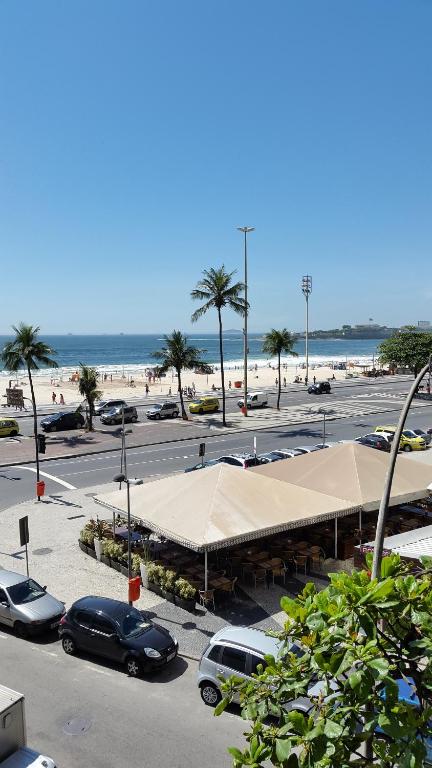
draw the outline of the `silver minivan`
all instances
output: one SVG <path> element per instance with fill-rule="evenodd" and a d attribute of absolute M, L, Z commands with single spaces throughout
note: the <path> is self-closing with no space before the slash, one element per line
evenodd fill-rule
<path fill-rule="evenodd" d="M 271 655 L 277 658 L 281 645 L 277 639 L 266 635 L 263 631 L 246 627 L 226 626 L 215 634 L 211 639 L 201 658 L 198 671 L 197 682 L 204 703 L 210 706 L 216 706 L 222 697 L 219 676 L 227 678 L 232 675 L 247 680 L 256 672 L 259 664 L 265 666 L 264 655 Z M 286 708 L 304 712 L 308 711 L 311 705 L 310 699 L 303 697 L 289 703 Z M 294 645 L 291 650 L 296 650 Z"/>
<path fill-rule="evenodd" d="M 66 613 L 64 604 L 51 595 L 35 581 L 27 576 L 6 570 L 0 569 L 0 623 L 12 628 L 18 636 L 25 637 L 31 633 L 37 633 L 58 628 L 62 616 Z"/>

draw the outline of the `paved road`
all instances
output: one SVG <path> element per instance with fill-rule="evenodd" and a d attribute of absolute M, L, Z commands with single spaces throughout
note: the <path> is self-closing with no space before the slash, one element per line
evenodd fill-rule
<path fill-rule="evenodd" d="M 382 395 L 407 394 L 410 384 L 406 377 L 393 377 L 375 380 L 357 379 L 332 383 L 332 392 L 330 396 L 320 397 L 309 395 L 306 390 L 292 385 L 286 388 L 282 388 L 281 407 L 305 404 L 316 405 L 322 401 L 328 404 L 334 399 L 340 400 L 349 399 L 359 394 L 384 396 Z M 153 402 L 157 402 L 157 398 L 152 397 L 147 400 L 137 400 L 135 404 L 137 408 L 140 423 L 150 429 L 155 442 L 159 440 L 166 440 L 175 425 L 171 420 L 162 422 L 149 422 L 144 413 Z M 20 412 L 16 413 L 10 409 L 0 408 L 1 415 L 9 415 L 19 419 L 20 435 L 29 436 L 33 434 L 33 420 L 30 414 Z M 227 414 L 238 413 L 239 409 L 237 403 L 241 393 L 228 392 L 226 404 Z M 62 410 L 57 406 L 53 407 L 49 406 L 39 409 L 41 415 L 58 412 Z M 268 390 L 269 404 L 275 406 L 277 397 L 274 388 Z M 110 432 L 113 427 L 104 427 L 97 418 L 94 423 L 103 431 Z M 216 421 L 221 420 L 221 413 L 213 417 Z M 67 433 L 57 433 L 58 436 Z M 191 416 L 191 421 L 195 418 Z"/>
<path fill-rule="evenodd" d="M 195 682 L 197 663 L 180 658 L 162 673 L 146 679 L 137 680 L 129 678 L 116 667 L 90 657 L 69 657 L 64 653 L 58 640 L 32 642 L 20 640 L 6 631 L 0 631 L 1 683 L 25 694 L 28 744 L 51 756 L 61 768 L 88 766 L 94 768 L 140 768 L 144 766 L 166 766 L 170 768 L 199 768 L 210 763 L 213 768 L 227 768 L 232 764 L 226 750 L 228 746 L 241 745 L 245 725 L 236 710 L 215 719 L 212 710 L 202 704 Z M 66 734 L 67 723 L 79 718 L 88 729 L 75 735 Z"/>
<path fill-rule="evenodd" d="M 120 469 L 120 455 L 117 451 L 68 459 L 61 459 L 43 462 L 42 471 L 55 478 L 45 477 L 47 494 L 60 493 L 66 486 L 83 488 L 109 482 Z M 130 476 L 143 477 L 158 476 L 180 471 L 199 462 L 198 456 L 199 440 L 128 449 L 128 471 Z M 258 453 L 281 447 L 293 447 L 304 444 L 314 444 L 322 440 L 322 422 L 298 424 L 290 427 L 275 426 L 256 432 L 257 448 Z M 0 509 L 4 509 L 16 502 L 34 497 L 34 465 L 26 467 L 13 467 L 0 469 Z M 394 423 L 398 412 L 382 414 L 377 413 L 332 421 L 327 419 L 326 438 L 330 441 L 350 439 L 373 430 L 379 423 Z M 233 434 L 218 434 L 205 440 L 207 458 L 215 458 L 228 453 L 253 450 L 254 432 L 238 432 Z M 411 427 L 432 426 L 432 405 L 412 412 L 408 422 Z"/>

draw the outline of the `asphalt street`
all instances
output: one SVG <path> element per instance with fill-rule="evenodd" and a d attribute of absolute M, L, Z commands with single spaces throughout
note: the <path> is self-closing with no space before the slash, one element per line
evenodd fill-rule
<path fill-rule="evenodd" d="M 116 451 L 67 459 L 45 461 L 41 467 L 46 484 L 46 495 L 59 493 L 65 488 L 83 488 L 111 482 L 113 477 L 120 469 L 120 452 Z M 128 473 L 130 477 L 156 477 L 182 471 L 186 468 L 198 463 L 199 440 L 189 440 L 173 443 L 131 448 L 127 452 Z M 288 448 L 316 443 L 322 440 L 322 422 L 314 422 L 288 426 L 272 427 L 256 432 L 257 453 L 261 453 L 277 448 Z M 34 497 L 34 464 L 23 467 L 7 467 L 0 470 L 0 509 L 5 509 L 13 504 Z M 336 420 L 326 419 L 326 440 L 335 441 L 354 438 L 371 431 L 384 420 L 386 424 L 396 423 L 399 410 L 381 415 L 378 413 Z M 219 433 L 206 439 L 206 458 L 214 458 L 234 452 L 253 451 L 254 432 L 238 432 L 224 435 Z M 432 405 L 411 412 L 408 422 L 409 427 L 432 427 Z"/>
<path fill-rule="evenodd" d="M 406 378 L 393 377 L 374 379 L 355 379 L 331 383 L 332 389 L 332 395 L 323 397 L 327 402 L 334 397 L 339 400 L 348 399 L 359 393 L 364 395 L 394 393 L 407 393 L 410 383 Z M 173 423 L 169 420 L 158 422 L 148 420 L 144 412 L 155 402 L 159 402 L 157 396 L 146 399 L 130 399 L 129 405 L 135 405 L 138 411 L 139 423 L 151 429 L 155 436 L 155 441 L 169 439 L 169 425 Z M 308 394 L 304 387 L 290 385 L 286 388 L 282 387 L 281 398 L 281 407 L 307 403 L 315 406 L 322 398 Z M 20 435 L 31 436 L 33 432 L 33 420 L 29 411 L 19 412 L 4 407 L 0 409 L 0 414 L 19 419 Z M 239 412 L 238 401 L 242 396 L 241 391 L 233 392 L 232 390 L 227 392 L 226 405 L 227 414 Z M 57 406 L 43 406 L 38 411 L 39 415 L 38 422 L 45 415 L 75 409 L 71 406 L 61 409 Z M 269 406 L 276 406 L 277 395 L 275 388 L 268 390 Z M 100 430 L 109 432 L 112 427 L 104 427 L 97 417 L 94 422 Z M 214 419 L 221 419 L 221 413 L 214 415 Z M 178 398 L 162 398 L 162 402 L 169 399 L 176 400 Z M 185 400 L 186 410 L 190 401 Z"/>
<path fill-rule="evenodd" d="M 161 673 L 142 679 L 129 678 L 121 669 L 95 657 L 67 656 L 55 636 L 34 642 L 19 639 L 2 629 L 0 637 L 1 683 L 25 695 L 28 745 L 50 756 L 63 768 L 90 766 L 94 768 L 140 768 L 144 766 L 166 766 L 170 768 L 199 768 L 210 763 L 215 768 L 228 768 L 232 763 L 227 751 L 228 746 L 241 746 L 246 725 L 236 709 L 215 718 L 212 710 L 202 703 L 196 683 L 197 663 L 180 657 Z"/>

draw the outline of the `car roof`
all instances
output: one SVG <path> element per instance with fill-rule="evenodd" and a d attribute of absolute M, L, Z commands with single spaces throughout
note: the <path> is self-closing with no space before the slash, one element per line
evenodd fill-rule
<path fill-rule="evenodd" d="M 78 599 L 72 606 L 73 609 L 91 610 L 97 612 L 101 612 L 106 614 L 112 618 L 118 618 L 126 613 L 131 607 L 126 603 L 115 599 L 91 595 Z"/>
<path fill-rule="evenodd" d="M 252 458 L 255 458 L 254 454 L 250 453 L 229 453 L 231 454 L 226 454 L 219 458 L 219 460 L 223 458 L 234 458 L 244 460 Z"/>
<path fill-rule="evenodd" d="M 0 569 L 0 586 L 5 587 L 9 587 L 14 585 L 20 583 L 27 581 L 28 576 L 11 571 Z"/>
<path fill-rule="evenodd" d="M 265 634 L 262 630 L 254 629 L 248 627 L 230 626 L 226 626 L 217 632 L 210 640 L 211 644 L 224 641 L 230 643 L 235 644 L 260 653 L 265 654 L 277 655 L 280 647 L 280 641 Z"/>
<path fill-rule="evenodd" d="M 309 452 L 310 451 L 321 450 L 314 445 L 305 445 L 303 446 L 296 446 L 295 450 L 305 450 Z"/>

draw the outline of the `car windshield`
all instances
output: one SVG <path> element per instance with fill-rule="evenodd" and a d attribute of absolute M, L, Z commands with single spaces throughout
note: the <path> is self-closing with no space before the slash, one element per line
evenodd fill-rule
<path fill-rule="evenodd" d="M 402 434 L 403 434 L 403 436 L 410 438 L 415 438 L 417 437 L 416 433 L 411 430 L 404 430 Z"/>
<path fill-rule="evenodd" d="M 9 587 L 8 590 L 11 601 L 16 605 L 29 603 L 42 597 L 46 594 L 41 586 L 31 579 L 27 580 Z"/>
<path fill-rule="evenodd" d="M 158 410 L 162 409 L 162 404 L 158 403 L 156 403 L 152 406 L 152 410 Z"/>
<path fill-rule="evenodd" d="M 140 635 L 152 626 L 151 620 L 146 619 L 145 615 L 141 614 L 138 610 L 132 608 L 129 612 L 122 617 L 119 623 L 121 632 L 125 638 L 132 638 Z"/>
<path fill-rule="evenodd" d="M 196 399 L 192 401 L 192 405 L 193 404 L 199 405 L 204 403 L 204 401 L 200 399 Z"/>

